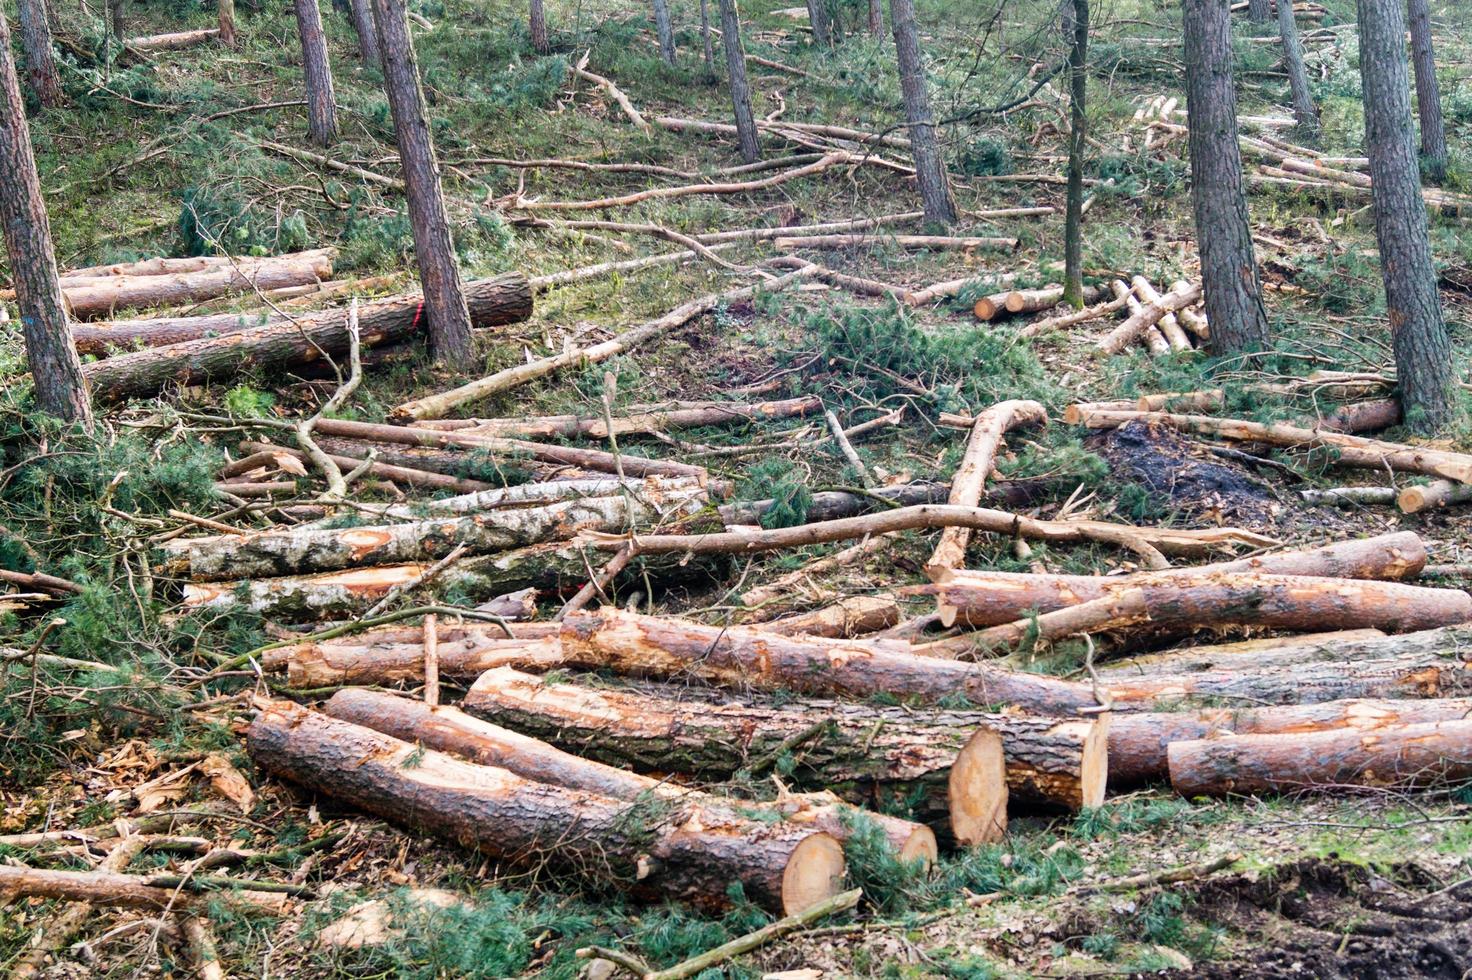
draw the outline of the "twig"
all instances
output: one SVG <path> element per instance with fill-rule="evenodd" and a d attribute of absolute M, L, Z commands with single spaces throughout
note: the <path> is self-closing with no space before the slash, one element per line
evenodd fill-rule
<path fill-rule="evenodd" d="M 1128 890 L 1156 885 L 1184 882 L 1204 877 L 1232 866 L 1243 859 L 1244 855 L 1238 852 L 1232 852 L 1213 860 L 1195 865 L 1187 865 L 1115 879 L 1094 884 L 1087 884 L 1072 890 L 1071 894 L 1077 895 Z"/>

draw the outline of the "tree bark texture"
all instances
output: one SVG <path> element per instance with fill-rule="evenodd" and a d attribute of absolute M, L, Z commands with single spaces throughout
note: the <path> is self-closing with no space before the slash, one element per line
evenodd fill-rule
<path fill-rule="evenodd" d="M 349 689 L 337 692 L 324 707 L 330 716 L 483 765 L 496 766 L 537 782 L 631 801 L 646 796 L 677 802 L 715 807 L 726 805 L 719 797 L 663 780 L 567 753 L 543 741 L 496 725 L 450 707 L 432 707 L 420 701 L 374 691 Z M 787 794 L 783 800 L 773 803 L 741 801 L 742 809 L 773 813 L 843 840 L 850 836 L 853 808 L 831 803 L 832 796 Z M 920 859 L 928 866 L 937 854 L 935 834 L 923 825 L 872 813 L 885 830 L 897 856 L 904 860 Z"/>
<path fill-rule="evenodd" d="M 237 43 L 234 0 L 217 0 L 217 20 L 219 33 L 218 37 L 222 45 L 231 48 L 236 47 Z"/>
<path fill-rule="evenodd" d="M 272 774 L 412 828 L 429 831 L 516 864 L 546 861 L 600 884 L 614 883 L 644 896 L 682 899 L 710 909 L 728 905 L 728 883 L 739 880 L 752 902 L 790 914 L 837 893 L 843 871 L 842 848 L 833 837 L 785 822 L 766 824 L 743 818 L 729 810 L 651 801 L 632 803 L 528 780 L 503 769 L 464 762 L 286 702 L 273 702 L 260 710 L 247 735 L 252 760 Z"/>
<path fill-rule="evenodd" d="M 1270 343 L 1269 331 L 1248 219 L 1238 134 L 1229 0 L 1184 0 L 1183 19 L 1193 208 L 1202 270 L 1206 313 L 1211 325 L 1209 352 L 1219 357 L 1263 351 Z"/>
<path fill-rule="evenodd" d="M 171 384 L 198 384 L 210 379 L 228 378 L 246 369 L 280 367 L 317 362 L 324 353 L 336 357 L 346 354 L 349 346 L 345 312 L 339 308 L 295 317 L 293 322 L 277 322 L 263 327 L 116 356 L 87 366 L 82 372 L 99 399 L 109 401 L 151 395 Z M 359 319 L 363 347 L 371 347 L 407 340 L 423 332 L 426 317 L 433 325 L 433 313 L 426 298 L 404 297 L 377 301 L 360 306 Z M 523 321 L 532 314 L 532 292 L 526 278 L 513 273 L 471 283 L 468 290 L 472 320 L 481 327 Z"/>
<path fill-rule="evenodd" d="M 927 222 L 949 226 L 957 220 L 957 209 L 951 193 L 944 158 L 939 145 L 929 102 L 924 62 L 915 17 L 913 0 L 890 0 L 890 10 L 900 82 L 917 182 Z M 812 0 L 811 6 L 821 4 L 824 0 Z"/>
<path fill-rule="evenodd" d="M 91 424 L 90 400 L 80 361 L 71 342 L 65 309 L 58 283 L 56 259 L 11 48 L 8 24 L 0 12 L 0 217 L 16 292 L 28 364 L 34 381 L 36 402 L 41 411 L 63 419 Z"/>
<path fill-rule="evenodd" d="M 833 46 L 833 28 L 826 0 L 806 0 L 806 4 L 814 43 L 821 47 L 827 48 Z"/>
<path fill-rule="evenodd" d="M 673 67 L 676 63 L 676 50 L 670 9 L 667 0 L 652 0 L 655 27 L 662 60 L 669 66 Z"/>
<path fill-rule="evenodd" d="M 303 65 L 309 135 L 313 143 L 324 147 L 332 145 L 337 139 L 336 103 L 327 45 L 317 0 L 293 0 L 303 55 Z"/>
<path fill-rule="evenodd" d="M 377 28 L 373 6 L 373 0 L 349 0 L 352 20 L 358 40 L 360 55 L 364 64 L 374 67 L 381 67 L 382 63 Z M 535 5 L 541 0 L 531 0 Z"/>
<path fill-rule="evenodd" d="M 407 19 L 405 0 L 373 0 L 387 95 L 394 124 L 428 323 L 431 349 L 437 362 L 448 366 L 465 367 L 472 361 L 471 334 L 472 321 L 458 268 L 425 101 Z"/>
<path fill-rule="evenodd" d="M 21 42 L 26 62 L 29 84 L 43 107 L 52 108 L 61 105 L 64 99 L 53 49 L 47 0 L 18 0 L 17 8 L 20 25 Z"/>
<path fill-rule="evenodd" d="M 1376 230 L 1403 415 L 1408 426 L 1422 433 L 1436 431 L 1454 415 L 1453 372 L 1450 343 L 1444 321 L 1412 133 L 1404 43 L 1405 29 L 1404 7 L 1399 1 L 1359 0 L 1360 61 L 1367 149 L 1369 156 Z"/>
<path fill-rule="evenodd" d="M 299 690 L 353 684 L 382 685 L 423 680 L 425 661 L 422 642 L 360 644 L 306 642 L 286 648 L 283 657 L 290 686 Z M 471 680 L 486 672 L 503 666 L 524 669 L 554 669 L 562 663 L 560 639 L 518 628 L 518 639 L 489 634 L 475 634 L 441 642 L 438 647 L 440 676 L 457 680 Z"/>
<path fill-rule="evenodd" d="M 1256 24 L 1265 24 L 1271 19 L 1274 0 L 1249 0 L 1248 7 L 1249 19 Z M 1291 2 L 1287 4 L 1280 4 L 1280 6 L 1287 6 L 1291 8 Z"/>
<path fill-rule="evenodd" d="M 539 54 L 546 54 L 550 52 L 550 47 L 543 0 L 529 0 L 529 33 L 533 50 Z"/>
<path fill-rule="evenodd" d="M 1090 17 L 1088 0 L 1072 0 L 1071 17 L 1072 36 L 1069 55 L 1070 117 L 1065 222 L 1065 268 L 1064 301 L 1076 309 L 1084 306 L 1082 268 L 1082 223 L 1084 198 L 1083 175 L 1087 128 L 1086 100 L 1087 80 L 1087 57 Z"/>
<path fill-rule="evenodd" d="M 867 8 L 868 30 L 871 35 L 876 38 L 882 37 L 884 32 L 883 5 L 883 0 L 868 0 Z"/>
<path fill-rule="evenodd" d="M 1278 3 L 1277 7 L 1284 66 L 1289 78 L 1291 96 L 1299 129 L 1307 139 L 1316 140 L 1320 129 L 1319 113 L 1310 91 L 1302 45 L 1293 8 L 1291 3 Z"/>
<path fill-rule="evenodd" d="M 751 93 L 746 71 L 746 59 L 741 34 L 741 25 L 737 0 L 718 0 L 722 26 L 722 41 L 728 67 L 728 81 L 732 102 L 740 152 L 743 162 L 754 163 L 760 159 L 760 149 L 751 101 Z"/>
<path fill-rule="evenodd" d="M 114 275 L 82 276 L 70 274 L 62 278 L 61 287 L 74 317 L 88 321 L 110 316 L 117 310 L 201 302 L 233 294 L 263 291 L 323 282 L 332 279 L 334 249 L 321 249 L 292 255 L 258 259 L 244 258 L 232 263 L 214 263 L 194 271 L 149 275 Z"/>
<path fill-rule="evenodd" d="M 1429 0 L 1409 0 L 1408 12 L 1418 112 L 1420 122 L 1422 162 L 1428 177 L 1435 184 L 1444 183 L 1446 175 L 1447 144 L 1436 69 Z"/>

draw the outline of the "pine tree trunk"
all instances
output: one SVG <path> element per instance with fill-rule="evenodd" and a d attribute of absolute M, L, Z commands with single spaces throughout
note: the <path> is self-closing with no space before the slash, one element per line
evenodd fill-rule
<path fill-rule="evenodd" d="M 1430 181 L 1438 185 L 1444 182 L 1446 175 L 1447 144 L 1437 76 L 1432 34 L 1429 0 L 1409 0 L 1409 24 L 1412 47 L 1415 83 L 1421 131 L 1421 147 L 1422 163 Z"/>
<path fill-rule="evenodd" d="M 438 364 L 467 367 L 472 363 L 471 324 L 457 263 L 423 91 L 422 91 L 404 0 L 373 0 L 387 93 L 395 127 L 426 313 L 428 317 L 431 349 Z"/>
<path fill-rule="evenodd" d="M 317 0 L 293 0 L 302 48 L 309 135 L 312 141 L 319 146 L 330 146 L 337 138 L 337 130 L 335 96 L 326 41 Z"/>
<path fill-rule="evenodd" d="M 723 44 L 726 55 L 729 83 L 741 155 L 744 162 L 752 163 L 760 160 L 760 150 L 751 102 L 750 87 L 747 79 L 745 53 L 740 33 L 741 27 L 737 0 L 718 0 L 722 26 Z"/>
<path fill-rule="evenodd" d="M 951 194 L 944 160 L 940 150 L 929 104 L 924 65 L 915 18 L 913 0 L 890 0 L 891 18 L 902 93 L 917 181 L 926 221 L 948 227 L 957 220 L 956 206 Z"/>
<path fill-rule="evenodd" d="M 1310 91 L 1301 42 L 1291 2 L 1281 2 L 1277 6 L 1284 65 L 1289 77 L 1291 94 L 1299 130 L 1308 139 L 1317 139 L 1320 127 L 1319 114 Z"/>
<path fill-rule="evenodd" d="M 1211 324 L 1210 351 L 1215 356 L 1232 356 L 1265 350 L 1271 342 L 1248 220 L 1237 126 L 1229 0 L 1184 0 L 1184 38 L 1193 208 L 1201 262 L 1206 314 Z"/>
<path fill-rule="evenodd" d="M 1249 0 L 1248 11 L 1250 21 L 1255 24 L 1265 24 L 1271 19 L 1274 0 Z"/>
<path fill-rule="evenodd" d="M 712 34 L 709 13 L 709 0 L 700 0 L 700 12 L 703 61 L 709 73 L 714 73 L 714 55 Z"/>
<path fill-rule="evenodd" d="M 1454 413 L 1452 359 L 1429 241 L 1427 214 L 1413 142 L 1404 44 L 1405 26 L 1402 4 L 1378 0 L 1359 0 L 1360 56 L 1367 150 L 1370 162 L 1376 230 L 1403 415 L 1407 426 L 1422 433 L 1434 432 L 1448 422 Z M 1213 318 L 1212 331 L 1215 337 L 1219 326 Z"/>
<path fill-rule="evenodd" d="M 349 0 L 352 19 L 359 43 L 360 56 L 366 65 L 378 67 L 382 64 L 376 23 L 373 8 L 373 0 Z"/>
<path fill-rule="evenodd" d="M 833 45 L 832 28 L 826 0 L 806 0 L 806 4 L 814 43 L 821 47 L 827 48 Z"/>
<path fill-rule="evenodd" d="M 868 0 L 868 29 L 870 34 L 876 38 L 882 37 L 884 32 L 883 11 L 883 0 Z"/>
<path fill-rule="evenodd" d="M 670 11 L 667 0 L 652 0 L 656 31 L 662 60 L 668 65 L 672 67 L 676 64 L 676 51 Z"/>
<path fill-rule="evenodd" d="M 1066 201 L 1064 301 L 1076 309 L 1083 307 L 1082 255 L 1083 160 L 1086 144 L 1087 117 L 1086 111 L 1087 57 L 1090 17 L 1088 0 L 1072 0 L 1072 17 L 1073 36 L 1069 59 L 1070 85 L 1070 127 Z"/>
<path fill-rule="evenodd" d="M 48 220 L 30 140 L 30 133 L 11 49 L 8 23 L 0 12 L 0 217 L 19 309 L 28 365 L 33 376 L 37 406 L 48 415 L 91 425 L 90 399 L 79 359 L 71 341 Z"/>
<path fill-rule="evenodd" d="M 22 46 L 25 57 L 29 84 L 43 107 L 52 108 L 64 102 L 59 73 L 54 58 L 47 0 L 20 0 L 17 4 Z"/>
<path fill-rule="evenodd" d="M 234 48 L 237 43 L 234 0 L 217 0 L 217 12 L 219 33 L 218 37 L 221 44 L 227 47 Z"/>
<path fill-rule="evenodd" d="M 126 29 L 125 16 L 126 0 L 110 0 L 108 7 L 110 29 L 114 38 L 120 43 L 126 39 Z"/>
<path fill-rule="evenodd" d="M 543 0 L 530 0 L 529 7 L 529 31 L 533 50 L 540 54 L 549 54 L 550 48 Z"/>

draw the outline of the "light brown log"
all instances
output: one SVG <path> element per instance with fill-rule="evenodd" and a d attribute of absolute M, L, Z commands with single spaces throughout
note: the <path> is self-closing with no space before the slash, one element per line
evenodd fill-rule
<path fill-rule="evenodd" d="M 1225 404 L 1225 392 L 1221 388 L 1194 392 L 1174 393 L 1160 393 L 1143 396 L 1133 406 L 1140 411 L 1170 411 L 1213 412 L 1222 409 Z"/>
<path fill-rule="evenodd" d="M 901 612 L 897 599 L 892 595 L 883 594 L 871 596 L 850 596 L 814 610 L 784 617 L 762 624 L 762 630 L 787 635 L 803 635 L 835 638 L 860 636 L 893 626 L 900 620 Z"/>
<path fill-rule="evenodd" d="M 220 33 L 219 28 L 211 28 L 164 34 L 128 38 L 123 43 L 126 48 L 141 53 L 175 50 L 196 46 L 218 38 Z"/>
<path fill-rule="evenodd" d="M 407 486 L 449 491 L 462 494 L 495 489 L 492 484 L 433 472 L 374 461 L 364 471 L 365 475 L 377 477 Z M 308 459 L 305 453 L 264 443 L 245 442 L 240 445 L 241 450 L 258 455 L 279 454 L 306 463 Z M 366 456 L 342 455 L 328 451 L 326 455 L 345 473 L 353 471 L 366 461 Z"/>
<path fill-rule="evenodd" d="M 1012 400 L 999 403 L 985 410 L 975 419 L 963 458 L 952 479 L 948 505 L 973 507 L 979 504 L 986 480 L 995 464 L 995 458 L 1005 433 L 1014 426 L 1046 422 L 1046 409 L 1037 401 Z M 957 568 L 963 564 L 971 533 L 969 528 L 949 527 L 944 529 L 926 568 L 943 569 Z"/>
<path fill-rule="evenodd" d="M 1229 668 L 1252 668 L 1345 659 L 1340 645 L 1370 639 L 1381 639 L 1387 634 L 1375 629 L 1356 629 L 1295 635 L 1266 637 L 1225 643 L 1185 647 L 1111 661 L 1101 667 L 1101 675 L 1117 674 L 1121 676 L 1132 674 L 1176 673 Z"/>
<path fill-rule="evenodd" d="M 236 482 L 229 481 L 214 483 L 214 488 L 217 492 L 240 498 L 250 499 L 293 494 L 297 492 L 297 484 L 293 481 L 281 481 L 253 482 L 246 479 Z"/>
<path fill-rule="evenodd" d="M 983 321 L 990 321 L 1006 311 L 1006 303 L 1010 292 L 1006 291 L 983 296 L 974 303 L 973 312 L 976 318 Z"/>
<path fill-rule="evenodd" d="M 1314 788 L 1338 791 L 1353 785 L 1407 789 L 1449 785 L 1472 777 L 1472 721 L 1446 721 L 1407 725 L 1390 725 L 1367 731 L 1340 729 L 1293 735 L 1239 735 L 1172 743 L 1167 750 L 1171 784 L 1179 794 L 1192 797 L 1297 792 Z"/>
<path fill-rule="evenodd" d="M 1472 699 L 1461 698 L 1400 699 L 1345 699 L 1316 704 L 1236 708 L 1216 708 L 1160 713 L 1114 713 L 1109 732 L 1109 789 L 1123 789 L 1168 776 L 1167 748 L 1171 743 L 1235 734 L 1275 735 L 1289 740 L 1299 735 L 1337 729 L 1366 733 L 1385 726 L 1428 723 L 1472 718 Z"/>
<path fill-rule="evenodd" d="M 540 505 L 575 499 L 631 494 L 644 501 L 647 506 L 662 511 L 672 503 L 671 494 L 698 489 L 701 484 L 694 477 L 656 477 L 619 479 L 611 475 L 591 478 L 530 483 L 444 498 L 383 506 L 363 504 L 357 510 L 366 518 L 387 521 L 395 519 L 412 520 L 434 515 L 478 513 L 496 509 Z M 322 439 L 324 445 L 336 445 L 332 439 Z M 713 481 L 706 490 L 717 485 Z"/>
<path fill-rule="evenodd" d="M 149 877 L 102 871 L 67 871 L 36 868 L 19 865 L 0 865 L 0 895 L 53 899 L 112 907 L 155 910 L 203 909 L 213 902 L 221 901 L 242 907 L 263 906 L 267 909 L 279 909 L 282 896 L 250 891 L 217 891 L 202 893 L 182 891 L 177 888 L 149 884 Z"/>
<path fill-rule="evenodd" d="M 724 808 L 623 801 L 532 781 L 500 768 L 471 764 L 283 701 L 262 706 L 247 735 L 251 758 L 267 772 L 415 829 L 439 834 L 500 859 L 521 863 L 548 862 L 603 885 L 615 884 L 651 897 L 683 899 L 709 908 L 728 905 L 728 884 L 739 880 L 749 900 L 791 914 L 838 892 L 844 868 L 841 845 L 830 836 L 788 823 L 758 823 Z"/>
<path fill-rule="evenodd" d="M 1426 484 L 1408 486 L 1396 497 L 1396 504 L 1402 512 L 1410 514 L 1444 506 L 1472 501 L 1472 485 L 1448 480 L 1434 480 Z"/>
<path fill-rule="evenodd" d="M 1017 238 L 918 235 L 830 234 L 823 235 L 787 236 L 775 238 L 774 245 L 778 248 L 802 248 L 835 249 L 882 246 L 886 245 L 904 248 L 939 250 L 957 249 L 962 250 L 991 249 L 1011 251 L 1016 249 L 1019 243 Z"/>
<path fill-rule="evenodd" d="M 1055 330 L 1063 329 L 1099 318 L 1123 308 L 1126 304 L 1128 289 L 1122 282 L 1117 281 L 1118 289 L 1111 288 L 1116 294 L 1113 298 L 1107 299 L 1085 308 L 1034 322 L 1018 329 L 1017 337 L 1033 337 Z"/>
<path fill-rule="evenodd" d="M 819 559 L 763 585 L 744 592 L 739 597 L 742 604 L 755 610 L 764 611 L 768 605 L 787 604 L 782 601 L 828 599 L 834 594 L 813 584 L 813 577 L 823 575 L 842 567 L 859 562 L 893 544 L 893 536 L 881 535 L 867 538 L 854 545 Z"/>
<path fill-rule="evenodd" d="M 1105 354 L 1113 354 L 1122 351 L 1143 334 L 1147 328 L 1160 324 L 1166 315 L 1200 302 L 1202 297 L 1202 286 L 1199 282 L 1181 291 L 1173 290 L 1169 293 L 1145 304 L 1138 312 L 1133 314 L 1123 323 L 1098 342 L 1098 350 Z M 1189 345 L 1182 334 L 1178 339 Z M 1139 291 L 1138 276 L 1135 288 Z M 1148 291 L 1154 293 L 1153 287 Z M 1178 326 L 1174 332 L 1179 333 Z"/>
<path fill-rule="evenodd" d="M 653 411 L 612 418 L 612 434 L 616 436 L 661 432 L 676 429 L 729 425 L 801 417 L 821 410 L 821 399 L 810 395 L 786 400 L 746 404 L 735 402 L 706 406 Z M 570 438 L 605 439 L 609 436 L 609 423 L 600 414 L 585 416 L 570 415 L 476 420 L 474 425 L 457 431 L 483 436 L 540 439 L 559 437 Z"/>
<path fill-rule="evenodd" d="M 717 808 L 732 805 L 711 794 L 565 752 L 539 739 L 491 723 L 450 707 L 434 707 L 390 694 L 357 689 L 338 691 L 323 708 L 329 716 L 480 764 L 503 768 L 529 780 L 629 801 L 647 797 Z M 833 803 L 833 796 L 790 794 L 775 803 L 743 801 L 738 805 L 750 811 L 776 814 L 795 823 L 825 832 L 842 841 L 850 836 L 854 809 Z M 937 856 L 936 834 L 923 824 L 872 813 L 885 832 L 898 859 L 919 862 L 928 869 Z M 516 675 L 534 683 L 539 680 L 529 675 Z"/>
<path fill-rule="evenodd" d="M 1321 421 L 1321 427 L 1335 432 L 1356 433 L 1378 431 L 1401 424 L 1401 407 L 1398 399 L 1389 398 L 1372 401 L 1359 402 L 1341 405 Z"/>
<path fill-rule="evenodd" d="M 1080 423 L 1092 428 L 1112 428 L 1137 420 L 1185 431 L 1235 441 L 1254 442 L 1299 449 L 1327 448 L 1335 451 L 1335 463 L 1346 466 L 1417 473 L 1464 482 L 1472 482 L 1472 456 L 1445 450 L 1376 440 L 1317 429 L 1308 429 L 1277 423 L 1259 423 L 1243 420 L 1153 412 L 1085 411 L 1080 412 Z"/>
<path fill-rule="evenodd" d="M 1164 336 L 1173 352 L 1191 351 L 1192 345 L 1182 329 L 1174 312 L 1167 312 L 1153 325 Z M 1132 289 L 1144 303 L 1151 304 L 1162 302 L 1163 298 L 1147 278 L 1138 275 L 1132 278 Z M 1185 293 L 1189 296 L 1192 291 L 1189 285 Z"/>
<path fill-rule="evenodd" d="M 255 289 L 269 290 L 331 280 L 334 250 L 325 250 L 264 260 L 241 259 L 239 265 L 227 265 L 194 272 L 140 276 L 111 275 L 63 280 L 63 291 L 73 316 L 79 319 L 98 319 L 120 309 L 198 302 Z"/>
<path fill-rule="evenodd" d="M 970 650 L 987 651 L 1021 646 L 1025 643 L 1040 647 L 1073 635 L 1098 633 L 1132 626 L 1151 621 L 1146 591 L 1138 588 L 1129 588 L 1051 612 L 992 627 L 975 634 L 967 634 L 947 640 L 915 645 L 914 652 L 929 655 Z"/>
<path fill-rule="evenodd" d="M 582 64 L 572 66 L 572 70 L 575 75 L 600 87 L 616 102 L 627 117 L 646 136 L 652 132 L 650 125 L 643 117 L 626 94 L 614 83 L 606 77 L 587 71 Z"/>

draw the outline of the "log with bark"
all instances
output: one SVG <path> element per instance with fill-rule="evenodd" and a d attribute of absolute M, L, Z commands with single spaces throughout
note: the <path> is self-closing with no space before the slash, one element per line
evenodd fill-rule
<path fill-rule="evenodd" d="M 390 460 L 368 462 L 367 453 L 359 454 L 339 451 L 352 448 L 335 442 L 328 446 L 328 440 L 317 440 L 319 446 L 345 474 L 367 463 L 362 475 L 376 477 L 406 486 L 466 494 L 496 489 L 491 483 L 400 465 Z M 241 451 L 256 454 L 279 454 L 307 464 L 310 458 L 301 451 L 279 447 L 266 443 L 247 441 L 240 444 Z"/>
<path fill-rule="evenodd" d="M 835 638 L 860 636 L 894 626 L 901 620 L 901 610 L 898 600 L 892 595 L 860 596 L 844 597 L 831 604 L 812 610 L 787 616 L 765 623 L 762 628 L 767 631 L 789 635 L 805 635 Z M 750 604 L 744 594 L 743 603 Z"/>
<path fill-rule="evenodd" d="M 450 707 L 434 707 L 392 694 L 349 688 L 336 693 L 324 707 L 329 716 L 477 763 L 499 767 L 536 782 L 632 801 L 647 797 L 716 808 L 732 805 L 702 791 L 574 755 L 521 732 L 509 730 Z M 852 807 L 834 803 L 833 796 L 787 794 L 776 803 L 741 801 L 742 809 L 773 814 L 844 840 L 851 836 L 856 814 Z M 904 861 L 919 861 L 928 868 L 937 856 L 936 834 L 924 825 L 875 813 L 868 815 L 881 826 L 897 857 Z"/>
<path fill-rule="evenodd" d="M 163 34 L 134 37 L 123 41 L 124 48 L 142 55 L 153 52 L 178 50 L 195 46 L 217 39 L 220 34 L 219 28 L 211 28 Z"/>
<path fill-rule="evenodd" d="M 357 645 L 342 643 L 307 643 L 284 648 L 272 662 L 285 662 L 288 683 L 293 689 L 306 690 L 353 684 L 385 685 L 422 680 L 426 669 L 423 642 L 380 643 Z M 439 677 L 460 681 L 470 680 L 489 670 L 504 666 L 535 670 L 557 668 L 563 661 L 560 641 L 556 635 L 536 635 L 508 638 L 486 634 L 436 642 Z"/>
<path fill-rule="evenodd" d="M 696 478 L 659 476 L 620 479 L 614 476 L 601 476 L 593 478 L 529 483 L 443 498 L 388 505 L 360 504 L 356 511 L 364 517 L 385 522 L 392 520 L 417 520 L 427 516 L 478 513 L 495 509 L 527 507 L 586 498 L 608 497 L 630 494 L 642 500 L 653 509 L 661 511 L 670 506 L 671 494 L 699 489 L 700 483 Z M 324 438 L 317 441 L 325 448 L 347 444 L 337 440 Z M 413 458 L 427 468 L 416 452 Z M 458 468 L 463 469 L 465 462 L 460 459 Z M 707 484 L 708 493 L 714 484 Z"/>
<path fill-rule="evenodd" d="M 1173 290 L 1163 296 L 1156 294 L 1152 286 L 1145 295 L 1155 295 L 1139 310 L 1098 342 L 1098 350 L 1106 355 L 1121 352 L 1142 336 L 1147 329 L 1162 322 L 1166 316 L 1200 302 L 1202 297 L 1202 287 L 1199 282 L 1180 290 Z M 1177 347 L 1175 342 L 1170 343 L 1173 348 L 1180 350 L 1190 348 L 1183 335 L 1178 338 L 1186 347 Z M 1166 334 L 1168 341 L 1180 332 L 1177 326 L 1174 331 Z M 1140 293 L 1141 277 L 1136 277 L 1134 288 Z"/>
<path fill-rule="evenodd" d="M 801 248 L 838 249 L 889 245 L 904 248 L 929 249 L 933 250 L 948 249 L 974 250 L 978 249 L 1015 250 L 1019 244 L 1017 238 L 936 236 L 932 235 L 899 235 L 833 234 L 777 237 L 773 243 L 778 248 Z"/>
<path fill-rule="evenodd" d="M 501 768 L 472 764 L 283 701 L 264 704 L 248 730 L 248 748 L 255 763 L 274 775 L 407 826 L 441 835 L 513 864 L 550 863 L 598 884 L 616 884 L 643 896 L 683 899 L 704 907 L 726 907 L 730 882 L 740 881 L 749 900 L 790 914 L 838 893 L 844 871 L 842 847 L 832 836 L 787 822 L 762 823 L 728 809 L 650 800 L 631 802 L 532 781 Z"/>
<path fill-rule="evenodd" d="M 1472 485 L 1449 480 L 1434 480 L 1426 484 L 1409 486 L 1400 492 L 1395 501 L 1398 508 L 1403 512 L 1409 514 L 1418 513 L 1425 510 L 1472 501 Z"/>
<path fill-rule="evenodd" d="M 213 378 L 227 378 L 249 368 L 275 368 L 315 362 L 325 355 L 339 357 L 348 353 L 347 311 L 336 309 L 301 315 L 292 322 L 269 324 L 261 328 L 125 354 L 85 366 L 84 373 L 94 397 L 105 402 L 153 394 L 172 384 L 197 384 Z M 487 327 L 526 320 L 532 313 L 531 289 L 525 277 L 514 273 L 468 283 L 465 290 L 473 325 Z M 366 303 L 359 308 L 360 337 L 364 348 L 393 343 L 416 337 L 425 331 L 423 304 L 419 297 L 397 297 Z"/>
<path fill-rule="evenodd" d="M 729 701 L 686 688 L 644 686 L 633 690 L 547 681 L 512 669 L 497 669 L 483 674 L 464 699 L 465 710 L 607 763 L 656 772 L 681 772 L 721 778 L 787 757 L 791 760 L 790 776 L 801 784 L 832 789 L 850 801 L 883 808 L 914 806 L 917 819 L 945 822 L 963 843 L 992 838 L 991 820 L 1001 820 L 1006 801 L 1077 809 L 1102 803 L 1107 770 L 1106 719 L 1064 719 L 972 710 L 895 708 L 808 700 L 781 705 Z M 997 733 L 1005 763 L 1005 792 L 992 782 L 989 743 L 972 743 L 978 728 Z"/>
<path fill-rule="evenodd" d="M 127 275 L 69 276 L 61 280 L 64 295 L 74 318 L 88 320 L 108 316 L 117 310 L 200 302 L 236 293 L 271 290 L 331 280 L 335 249 L 320 250 L 267 258 L 243 258 L 234 262 L 193 271 L 147 275 Z"/>
<path fill-rule="evenodd" d="M 648 412 L 613 417 L 611 434 L 617 437 L 666 431 L 672 429 L 697 428 L 801 417 L 822 410 L 821 400 L 815 396 L 804 396 L 786 400 L 746 404 L 735 402 Z M 606 439 L 610 433 L 609 423 L 600 414 L 585 416 L 572 415 L 476 420 L 474 425 L 455 431 L 484 436 L 532 439 L 565 438 Z"/>
<path fill-rule="evenodd" d="M 1285 637 L 1279 636 L 1181 648 L 1131 657 L 1101 665 L 1102 676 L 1115 675 L 1177 673 L 1233 668 L 1254 668 L 1347 659 L 1340 650 L 1343 644 L 1382 638 L 1387 634 L 1375 629 L 1357 629 L 1297 635 Z M 1357 659 L 1376 659 L 1394 654 L 1387 648 L 1384 654 L 1376 653 L 1380 648 L 1365 650 L 1357 648 Z"/>

